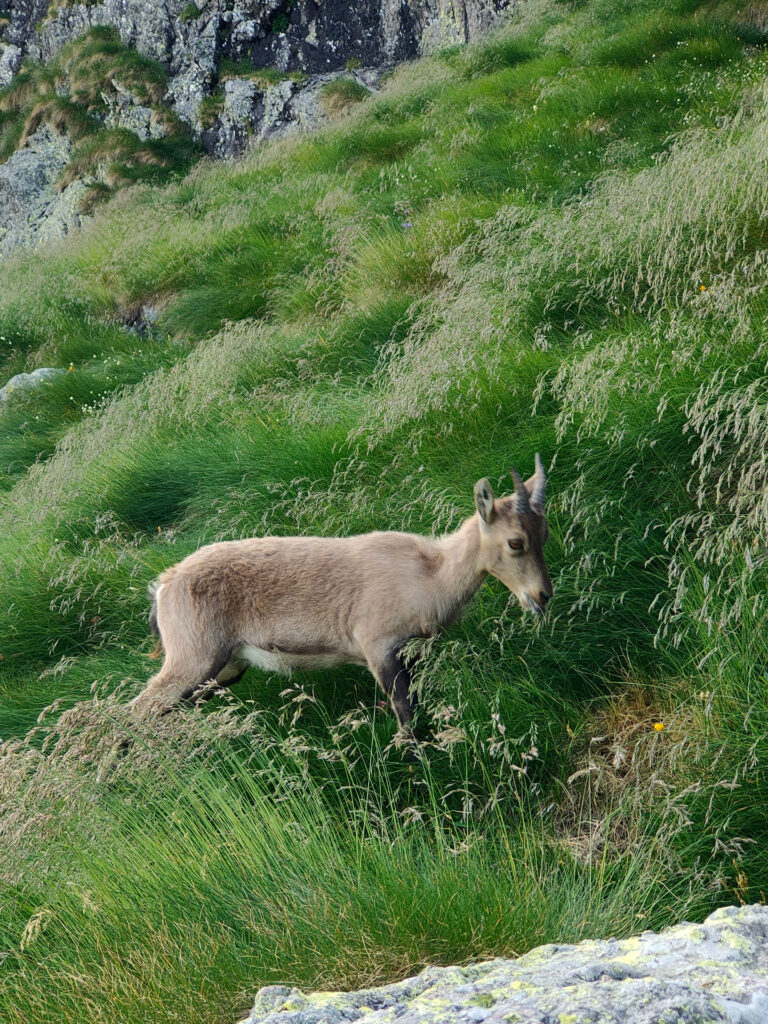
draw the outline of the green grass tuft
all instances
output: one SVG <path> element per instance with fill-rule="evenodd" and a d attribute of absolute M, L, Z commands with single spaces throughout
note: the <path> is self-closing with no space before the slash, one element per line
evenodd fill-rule
<path fill-rule="evenodd" d="M 200 11 L 198 7 L 195 3 L 188 3 L 182 10 L 178 16 L 181 21 L 190 21 L 197 20 L 200 14 Z"/>
<path fill-rule="evenodd" d="M 341 77 L 333 80 L 324 85 L 320 92 L 320 103 L 326 114 L 333 118 L 341 115 L 370 96 L 370 90 L 352 78 Z"/>

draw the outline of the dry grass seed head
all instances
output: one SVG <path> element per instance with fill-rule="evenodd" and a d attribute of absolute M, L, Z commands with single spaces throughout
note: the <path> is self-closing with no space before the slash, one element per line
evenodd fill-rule
<path fill-rule="evenodd" d="M 698 789 L 700 772 L 697 766 L 710 746 L 707 740 L 704 708 L 693 705 L 678 708 L 670 712 L 657 705 L 651 690 L 629 682 L 621 694 L 600 707 L 586 724 L 586 728 L 574 745 L 577 750 L 573 770 L 565 782 L 561 799 L 554 812 L 554 826 L 558 838 L 577 858 L 586 862 L 627 852 L 638 839 L 637 828 L 653 812 L 668 825 L 670 831 L 686 827 L 690 821 L 685 806 L 685 796 Z"/>

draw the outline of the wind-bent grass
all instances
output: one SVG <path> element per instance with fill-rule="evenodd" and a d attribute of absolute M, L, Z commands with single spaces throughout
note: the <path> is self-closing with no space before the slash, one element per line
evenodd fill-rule
<path fill-rule="evenodd" d="M 0 873 L 4 961 L 0 1014 L 10 1020 L 231 1020 L 259 984 L 354 985 L 398 978 L 426 963 L 519 952 L 538 942 L 656 927 L 729 901 L 760 899 L 768 884 L 766 830 L 766 438 L 765 173 L 768 110 L 762 37 L 726 5 L 593 2 L 575 8 L 535 1 L 488 43 L 410 65 L 331 132 L 263 149 L 237 165 L 200 164 L 182 183 L 126 190 L 87 229 L 47 252 L 3 264 L 0 315 L 4 374 L 50 364 L 71 371 L 1 411 L 0 666 Z M 376 529 L 450 530 L 471 512 L 472 483 L 486 474 L 502 492 L 510 461 L 526 472 L 538 449 L 550 466 L 549 560 L 557 592 L 546 620 L 532 623 L 510 607 L 502 585 L 488 582 L 459 626 L 423 650 L 416 671 L 426 743 L 414 766 L 389 746 L 394 728 L 368 675 L 354 668 L 276 681 L 252 671 L 230 697 L 142 729 L 126 721 L 121 705 L 150 675 L 145 589 L 154 575 L 203 543 L 260 533 L 340 534 Z M 157 317 L 149 337 L 125 329 L 150 304 Z M 62 700 L 23 741 L 40 711 L 58 696 Z"/>
<path fill-rule="evenodd" d="M 245 1007 L 255 980 L 337 988 L 375 984 L 427 965 L 520 951 L 543 941 L 570 941 L 610 930 L 627 934 L 641 922 L 665 923 L 673 917 L 654 852 L 660 837 L 637 837 L 644 857 L 597 858 L 587 865 L 549 849 L 533 829 L 506 830 L 500 821 L 468 841 L 465 830 L 423 820 L 420 814 L 380 818 L 369 811 L 394 799 L 386 752 L 375 744 L 367 792 L 356 794 L 359 775 L 347 761 L 340 774 L 347 784 L 332 790 L 281 773 L 279 749 L 245 758 L 223 752 L 203 767 L 167 761 L 151 738 L 154 778 L 130 767 L 104 788 L 73 775 L 64 752 L 75 738 L 63 728 L 46 769 L 27 777 L 28 788 L 54 802 L 65 778 L 73 808 L 69 827 L 56 837 L 57 856 L 66 858 L 66 872 L 54 885 L 12 894 L 2 927 L 3 943 L 11 951 L 0 984 L 0 1000 L 10 1021 L 148 1021 L 158 1012 L 195 1021 L 230 1020 Z M 424 763 L 412 779 L 438 801 L 439 789 Z M 682 886 L 678 894 L 692 910 L 698 900 Z M 59 772 L 52 772 L 50 761 L 59 757 Z M 196 723 L 198 744 L 205 723 Z"/>

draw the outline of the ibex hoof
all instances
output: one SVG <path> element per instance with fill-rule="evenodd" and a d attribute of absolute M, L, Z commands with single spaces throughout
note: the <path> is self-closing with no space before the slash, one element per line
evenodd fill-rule
<path fill-rule="evenodd" d="M 397 750 L 402 751 L 403 760 L 412 763 L 420 760 L 421 746 L 411 726 L 406 726 L 400 728 L 394 736 L 392 740 L 392 746 Z"/>

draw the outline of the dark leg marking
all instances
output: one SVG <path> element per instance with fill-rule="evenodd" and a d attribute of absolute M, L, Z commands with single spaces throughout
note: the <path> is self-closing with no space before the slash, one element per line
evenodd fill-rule
<path fill-rule="evenodd" d="M 410 672 L 397 648 L 390 651 L 380 668 L 380 682 L 383 689 L 389 698 L 401 729 L 410 729 L 413 721 L 415 705 L 415 700 L 409 695 L 412 681 Z"/>
<path fill-rule="evenodd" d="M 219 653 L 212 662 L 211 668 L 202 680 L 182 694 L 180 699 L 194 703 L 209 699 L 217 689 L 221 689 L 223 685 L 218 682 L 217 677 L 223 670 L 229 662 L 231 657 L 231 651 L 225 654 Z M 230 685 L 235 679 L 227 681 L 226 685 Z"/>

